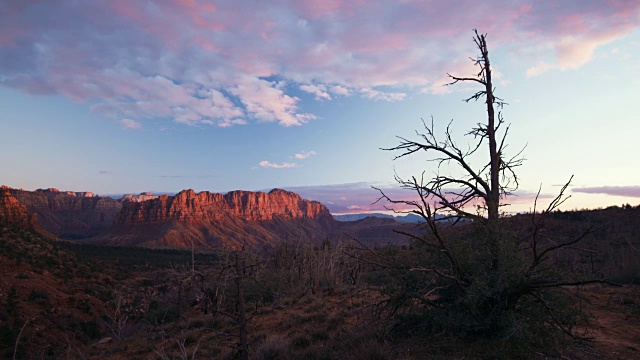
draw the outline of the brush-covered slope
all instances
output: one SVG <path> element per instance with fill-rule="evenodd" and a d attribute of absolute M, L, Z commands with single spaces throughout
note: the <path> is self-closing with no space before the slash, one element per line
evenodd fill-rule
<path fill-rule="evenodd" d="M 85 289 L 97 289 L 94 284 L 88 285 L 92 276 L 98 279 L 102 278 L 85 263 L 81 263 L 75 254 L 65 250 L 62 242 L 53 240 L 44 236 L 30 227 L 4 218 L 0 220 L 0 305 L 0 359 L 63 358 L 69 355 L 69 349 L 83 347 L 85 343 L 96 339 L 105 329 L 101 330 L 100 317 L 107 307 L 106 302 L 99 299 L 94 292 L 90 295 Z"/>

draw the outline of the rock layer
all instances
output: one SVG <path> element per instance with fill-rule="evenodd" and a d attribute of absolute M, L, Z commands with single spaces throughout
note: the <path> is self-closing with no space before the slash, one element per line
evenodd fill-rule
<path fill-rule="evenodd" d="M 114 245 L 137 245 L 153 247 L 214 247 L 237 248 L 245 246 L 270 246 L 280 241 L 295 240 L 316 240 L 327 236 L 334 227 L 336 223 L 326 207 L 318 202 L 302 199 L 298 194 L 278 189 L 267 192 L 233 191 L 226 194 L 218 194 L 205 191 L 198 193 L 192 190 L 184 190 L 174 196 L 163 195 L 155 199 L 140 202 L 124 201 L 122 209 L 115 219 L 113 228 L 110 232 L 94 239 L 95 242 Z"/>
<path fill-rule="evenodd" d="M 233 191 L 223 195 L 204 191 L 196 194 L 193 190 L 184 190 L 174 196 L 163 195 L 155 199 L 139 202 L 125 202 L 121 211 L 115 219 L 115 226 L 128 226 L 138 224 L 158 223 L 169 221 L 194 222 L 217 220 L 230 216 L 250 221 L 265 221 L 272 220 L 276 217 L 287 219 L 300 219 L 305 218 L 322 219 L 326 221 L 333 220 L 327 208 L 318 202 L 303 199 L 297 194 L 279 189 L 274 189 L 268 193 L 243 191 Z"/>

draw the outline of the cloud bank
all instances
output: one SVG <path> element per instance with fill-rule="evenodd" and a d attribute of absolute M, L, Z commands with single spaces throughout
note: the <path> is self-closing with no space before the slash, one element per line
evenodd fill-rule
<path fill-rule="evenodd" d="M 322 202 L 333 214 L 350 213 L 383 212 L 392 209 L 399 211 L 413 210 L 413 208 L 402 204 L 391 204 L 384 200 L 377 201 L 380 196 L 380 192 L 372 188 L 372 184 L 365 182 L 358 182 L 356 183 L 350 183 L 329 185 L 311 186 L 284 187 L 285 189 L 299 194 L 304 198 Z M 376 187 L 380 189 L 390 198 L 396 200 L 411 200 L 415 201 L 419 200 L 415 192 L 407 189 L 403 189 L 394 184 L 373 184 Z M 519 192 L 516 196 L 509 197 L 505 202 L 529 210 L 533 205 L 536 193 Z M 538 197 L 540 201 L 539 206 L 542 206 L 545 201 L 554 198 L 556 195 L 542 194 Z M 508 207 L 503 210 L 509 211 Z"/>
<path fill-rule="evenodd" d="M 473 51 L 470 29 L 474 27 L 488 33 L 492 50 L 505 47 L 530 63 L 527 75 L 535 76 L 546 71 L 574 69 L 589 61 L 598 47 L 630 33 L 640 24 L 640 2 L 631 0 L 574 1 L 487 1 L 470 4 L 466 1 L 410 0 L 384 1 L 365 0 L 253 1 L 248 0 L 218 2 L 179 0 L 156 1 L 98 0 L 41 2 L 10 0 L 0 3 L 0 85 L 32 94 L 60 94 L 74 100 L 90 103 L 93 110 L 121 122 L 124 127 L 131 128 L 150 119 L 163 119 L 189 125 L 211 125 L 225 127 L 256 122 L 271 122 L 286 126 L 298 126 L 316 118 L 304 110 L 301 98 L 306 93 L 318 101 L 327 101 L 346 96 L 359 96 L 370 100 L 401 101 L 413 92 L 442 92 L 443 76 L 447 71 L 460 74 L 471 73 L 468 57 Z"/>
<path fill-rule="evenodd" d="M 640 186 L 603 186 L 601 187 L 591 187 L 573 188 L 572 192 L 584 193 L 595 194 L 603 194 L 616 196 L 631 197 L 640 197 Z"/>

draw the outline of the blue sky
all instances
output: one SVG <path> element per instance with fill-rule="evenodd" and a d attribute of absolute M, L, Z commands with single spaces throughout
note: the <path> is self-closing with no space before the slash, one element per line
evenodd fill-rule
<path fill-rule="evenodd" d="M 377 194 L 368 186 L 383 186 L 400 198 L 406 193 L 392 189 L 394 171 L 404 178 L 433 168 L 419 155 L 392 162 L 394 154 L 379 149 L 397 144 L 396 135 L 409 136 L 422 126 L 420 120 L 433 116 L 436 128 L 443 129 L 451 119 L 458 142 L 465 142 L 464 132 L 485 118 L 482 106 L 461 101 L 475 90 L 470 86 L 442 87 L 448 73 L 467 76 L 474 71 L 468 58 L 476 56 L 472 28 L 487 33 L 498 96 L 509 103 L 502 113 L 512 126 L 509 151 L 516 152 L 526 144 L 524 166 L 518 171 L 522 185 L 510 211 L 528 210 L 540 185 L 544 196 L 552 196 L 573 173 L 575 177 L 565 209 L 640 203 L 640 169 L 635 162 L 640 150 L 640 102 L 636 99 L 640 85 L 640 4 L 636 1 L 513 1 L 506 5 L 495 0 L 472 6 L 462 1 L 279 1 L 261 2 L 137 1 L 35 3 L 9 0 L 0 4 L 0 179 L 0 184 L 32 190 L 47 187 L 104 194 L 177 191 L 188 188 L 218 192 L 287 188 L 327 204 L 334 213 L 379 210 L 381 204 L 371 205 Z"/>

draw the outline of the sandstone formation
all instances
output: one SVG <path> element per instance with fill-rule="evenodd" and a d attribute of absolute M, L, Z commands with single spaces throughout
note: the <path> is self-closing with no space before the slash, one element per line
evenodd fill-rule
<path fill-rule="evenodd" d="M 0 221 L 4 221 L 26 227 L 31 227 L 35 220 L 35 216 L 30 216 L 26 206 L 20 203 L 11 193 L 10 189 L 4 185 L 0 187 Z"/>
<path fill-rule="evenodd" d="M 192 190 L 184 190 L 174 196 L 163 195 L 155 199 L 140 202 L 126 201 L 115 219 L 113 228 L 109 233 L 96 237 L 93 241 L 100 243 L 115 245 L 138 245 L 154 247 L 215 247 L 238 248 L 245 246 L 269 246 L 279 241 L 292 240 L 311 240 L 326 237 L 335 226 L 335 222 L 326 207 L 318 202 L 306 200 L 294 193 L 278 189 L 267 192 L 232 191 L 226 194 L 217 194 L 204 191 L 197 193 Z"/>
<path fill-rule="evenodd" d="M 236 217 L 250 221 L 261 221 L 272 220 L 276 217 L 287 219 L 294 219 L 311 218 L 329 221 L 333 220 L 327 208 L 319 202 L 304 200 L 297 194 L 279 189 L 274 189 L 268 193 L 244 191 L 233 191 L 226 194 L 211 193 L 206 191 L 196 193 L 192 190 L 184 190 L 174 196 L 163 195 L 155 199 L 142 202 L 132 202 L 124 203 L 122 210 L 115 219 L 115 226 L 125 226 L 137 224 L 159 223 L 169 221 L 196 222 L 222 219 L 229 216 Z"/>
<path fill-rule="evenodd" d="M 123 206 L 117 200 L 109 198 L 97 196 L 89 192 L 62 192 L 53 188 L 39 189 L 35 191 L 27 191 L 15 189 L 8 189 L 12 196 L 16 198 L 20 204 L 25 205 L 29 213 L 37 213 L 37 222 L 41 227 L 62 238 L 83 238 L 99 234 L 112 226 L 115 216 Z"/>

